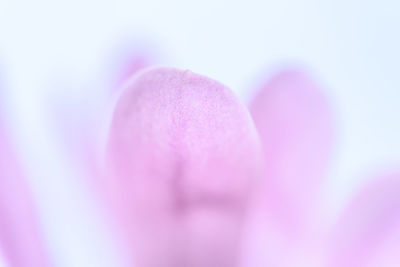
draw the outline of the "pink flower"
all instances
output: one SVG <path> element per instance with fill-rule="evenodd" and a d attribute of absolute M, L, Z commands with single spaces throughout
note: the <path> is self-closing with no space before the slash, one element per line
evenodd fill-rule
<path fill-rule="evenodd" d="M 110 131 L 107 158 L 109 175 L 104 181 L 104 188 L 135 266 L 251 266 L 365 266 L 372 254 L 368 250 L 376 250 L 385 240 L 381 229 L 387 223 L 400 228 L 400 186 L 396 175 L 378 180 L 376 187 L 382 187 L 380 192 L 363 191 L 349 206 L 353 207 L 339 221 L 337 227 L 325 227 L 318 203 L 321 187 L 333 144 L 333 119 L 329 103 L 318 87 L 303 73 L 296 71 L 286 71 L 279 74 L 266 84 L 250 104 L 249 110 L 235 98 L 229 89 L 215 81 L 187 71 L 165 68 L 156 68 L 143 71 L 127 82 L 116 106 Z M 363 229 L 351 225 L 355 219 Z M 367 217 L 368 212 L 379 212 Z M 354 235 L 351 240 L 346 231 Z M 377 204 L 376 210 L 369 207 Z M 400 245 L 398 238 L 394 245 Z"/>
<path fill-rule="evenodd" d="M 3 256 L 10 266 L 17 267 L 21 267 L 30 266 L 35 267 L 44 266 L 51 266 L 47 253 L 44 240 L 40 229 L 38 219 L 30 191 L 20 166 L 16 159 L 9 140 L 2 125 L 0 125 L 0 256 Z"/>
<path fill-rule="evenodd" d="M 150 68 L 138 72 L 124 84 L 113 114 L 104 161 L 97 170 L 90 166 L 103 204 L 111 219 L 114 231 L 131 266 L 146 267 L 227 267 L 352 266 L 356 267 L 399 266 L 400 258 L 397 254 L 400 243 L 400 174 L 390 174 L 375 180 L 356 196 L 334 224 L 326 224 L 319 200 L 334 141 L 334 122 L 329 102 L 313 81 L 300 71 L 283 71 L 265 84 L 247 108 L 227 87 L 216 81 L 194 73 L 170 68 Z M 0 135 L 0 242 L 2 251 L 11 266 L 51 266 L 49 252 L 40 233 L 34 208 L 22 173 L 5 136 Z"/>

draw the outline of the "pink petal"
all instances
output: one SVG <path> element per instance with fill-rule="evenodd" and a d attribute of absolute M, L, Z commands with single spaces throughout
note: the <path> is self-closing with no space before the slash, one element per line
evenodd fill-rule
<path fill-rule="evenodd" d="M 134 54 L 136 53 L 129 55 L 128 60 L 127 60 L 123 62 L 121 67 L 117 76 L 117 83 L 122 83 L 126 81 L 131 76 L 139 71 L 144 69 L 150 66 L 151 65 L 151 61 L 150 56 L 143 54 Z"/>
<path fill-rule="evenodd" d="M 191 72 L 167 68 L 156 68 L 139 73 L 125 88 L 115 110 L 110 134 L 108 156 L 112 174 L 105 182 L 106 190 L 112 204 L 111 208 L 119 211 L 118 217 L 121 229 L 135 258 L 135 266 L 168 267 L 232 267 L 237 265 L 238 250 L 240 245 L 240 231 L 247 203 L 260 171 L 261 155 L 258 137 L 247 110 L 235 97 L 229 89 L 215 81 Z"/>
<path fill-rule="evenodd" d="M 266 186 L 267 206 L 266 211 L 274 216 L 287 234 L 298 234 L 310 219 L 310 215 L 315 214 L 314 208 L 317 194 L 321 188 L 321 181 L 324 176 L 332 147 L 332 113 L 327 100 L 318 87 L 308 76 L 301 72 L 291 70 L 282 72 L 275 76 L 264 85 L 250 104 L 250 110 L 261 138 L 265 154 L 266 168 Z"/>
<path fill-rule="evenodd" d="M 139 71 L 159 63 L 162 57 L 158 48 L 154 46 L 154 43 L 144 40 L 128 40 L 124 39 L 122 43 L 113 49 L 112 60 L 107 64 L 105 73 L 112 73 L 114 77 L 113 78 L 114 84 L 120 85 L 128 79 L 134 74 Z M 114 87 L 110 89 L 121 88 L 119 87 Z"/>
<path fill-rule="evenodd" d="M 371 267 L 398 267 L 400 264 L 400 255 L 399 251 L 400 245 L 400 224 L 398 224 L 395 230 L 391 231 L 391 234 L 387 236 L 374 254 L 372 258 L 373 258 L 368 266 Z"/>
<path fill-rule="evenodd" d="M 314 266 L 317 264 L 309 262 L 307 254 L 311 251 L 317 251 L 319 240 L 317 227 L 321 227 L 319 214 L 317 210 L 317 196 L 320 190 L 332 147 L 332 114 L 327 100 L 314 82 L 303 73 L 298 71 L 288 70 L 277 74 L 264 85 L 250 104 L 250 110 L 261 139 L 265 156 L 265 169 L 262 199 L 258 201 L 259 205 L 252 213 L 251 223 L 248 229 L 246 248 L 245 266 L 290 266 L 295 262 L 301 262 L 308 266 Z M 309 260 L 319 261 L 318 257 L 314 257 Z"/>
<path fill-rule="evenodd" d="M 400 244 L 400 174 L 392 174 L 381 178 L 370 184 L 365 188 L 356 196 L 340 218 L 332 234 L 331 252 L 329 266 L 358 267 L 371 266 L 372 262 L 379 260 L 378 266 L 400 266 L 400 253 L 399 255 Z M 378 257 L 384 255 L 385 252 L 390 253 L 383 257 Z M 391 254 L 390 258 L 386 257 Z M 387 265 L 389 263 L 394 265 Z"/>
<path fill-rule="evenodd" d="M 0 126 L 0 221 L 0 248 L 10 266 L 17 267 L 24 267 L 28 266 L 37 267 L 43 267 L 50 266 L 46 253 L 35 208 L 31 197 L 29 189 L 18 165 L 2 127 Z"/>
<path fill-rule="evenodd" d="M 117 49 L 113 59 L 105 64 L 104 70 L 100 73 L 101 79 L 96 78 L 96 83 L 85 80 L 78 81 L 75 77 L 64 77 L 56 80 L 54 85 L 59 87 L 67 93 L 60 94 L 60 90 L 52 90 L 57 93 L 47 100 L 50 118 L 50 120 L 53 124 L 54 129 L 60 140 L 61 146 L 73 160 L 73 163 L 77 165 L 88 173 L 90 177 L 96 176 L 92 173 L 97 173 L 98 163 L 98 145 L 101 135 L 104 119 L 107 115 L 104 107 L 109 105 L 109 99 L 116 96 L 115 88 L 119 88 L 127 79 L 135 73 L 151 65 L 155 59 L 150 50 L 137 47 L 132 45 L 134 49 L 132 47 L 121 49 Z"/>

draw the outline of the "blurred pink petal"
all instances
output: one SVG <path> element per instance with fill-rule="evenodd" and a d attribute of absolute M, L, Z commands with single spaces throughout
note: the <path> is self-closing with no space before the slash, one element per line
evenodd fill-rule
<path fill-rule="evenodd" d="M 301 257 L 306 266 L 315 266 L 305 261 L 306 253 L 311 253 L 317 245 L 319 221 L 321 218 L 317 208 L 318 198 L 331 152 L 333 135 L 332 114 L 328 102 L 316 84 L 306 75 L 299 71 L 288 70 L 279 73 L 267 82 L 256 95 L 249 108 L 262 142 L 265 156 L 265 169 L 263 191 L 258 207 L 252 213 L 252 219 L 248 229 L 248 238 L 246 248 L 245 266 L 291 266 L 293 261 Z M 318 261 L 316 256 L 311 260 Z"/>
<path fill-rule="evenodd" d="M 264 85 L 250 104 L 250 110 L 263 144 L 265 155 L 267 200 L 268 212 L 273 214 L 287 234 L 295 234 L 303 230 L 304 225 L 309 222 L 309 216 L 315 213 L 314 207 L 316 203 L 316 198 L 321 186 L 330 156 L 332 145 L 332 116 L 329 104 L 316 84 L 304 73 L 297 71 L 284 71 L 275 76 Z"/>
<path fill-rule="evenodd" d="M 122 65 L 120 68 L 116 77 L 118 82 L 116 83 L 122 83 L 139 71 L 148 67 L 151 65 L 151 61 L 150 56 L 143 54 L 139 54 L 133 53 L 127 58 L 124 59 L 126 60 L 120 64 Z"/>
<path fill-rule="evenodd" d="M 43 267 L 50 266 L 46 253 L 35 208 L 31 197 L 29 189 L 22 175 L 20 167 L 16 161 L 15 156 L 11 148 L 3 128 L 0 126 L 0 248 L 10 266 L 17 267 L 25 267 L 29 266 L 36 267 Z"/>
<path fill-rule="evenodd" d="M 117 46 L 113 48 L 112 58 L 108 64 L 106 64 L 106 69 L 105 73 L 109 74 L 111 73 L 113 77 L 113 84 L 120 85 L 135 74 L 139 71 L 154 65 L 159 64 L 163 57 L 160 54 L 159 47 L 156 47 L 154 42 L 142 40 L 132 40 L 124 39 L 122 43 Z M 112 87 L 113 90 L 121 88 L 120 86 Z"/>
<path fill-rule="evenodd" d="M 328 266 L 359 267 L 372 267 L 372 262 L 378 262 L 378 266 L 400 266 L 400 178 L 400 174 L 392 174 L 378 179 L 370 184 L 357 195 L 342 215 L 332 234 L 330 261 Z"/>
<path fill-rule="evenodd" d="M 239 253 L 241 226 L 243 222 L 247 204 L 257 178 L 260 172 L 261 155 L 258 137 L 249 114 L 246 109 L 235 97 L 229 89 L 215 81 L 191 72 L 167 68 L 156 68 L 141 73 L 127 85 L 116 106 L 110 133 L 108 156 L 112 175 L 106 178 L 105 185 L 113 210 L 118 211 L 119 222 L 137 265 L 143 267 L 236 267 Z"/>
<path fill-rule="evenodd" d="M 135 47 L 129 47 L 113 56 L 113 60 L 105 65 L 105 70 L 100 74 L 102 79 L 93 79 L 97 82 L 89 81 L 79 81 L 90 84 L 85 86 L 76 82 L 72 77 L 58 78 L 53 86 L 63 90 L 59 90 L 51 91 L 56 93 L 48 101 L 49 115 L 55 129 L 60 137 L 60 141 L 61 145 L 80 168 L 88 169 L 89 175 L 93 177 L 92 173 L 97 171 L 97 159 L 98 146 L 102 125 L 106 116 L 106 108 L 110 103 L 110 99 L 116 96 L 115 88 L 119 88 L 130 76 L 144 68 L 149 66 L 154 60 L 149 51 Z"/>

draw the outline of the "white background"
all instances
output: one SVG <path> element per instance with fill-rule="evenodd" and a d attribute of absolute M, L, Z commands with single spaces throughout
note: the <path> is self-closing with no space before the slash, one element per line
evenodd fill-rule
<path fill-rule="evenodd" d="M 310 0 L 242 1 L 164 1 L 160 0 L 126 1 L 97 1 L 81 0 L 59 1 L 44 0 L 36 1 L 0 0 L 0 76 L 2 109 L 14 135 L 14 140 L 23 157 L 40 208 L 47 239 L 51 246 L 58 266 L 117 266 L 118 255 L 85 188 L 80 181 L 81 173 L 64 152 L 62 139 L 54 133 L 54 121 L 62 125 L 64 117 L 51 110 L 59 105 L 62 112 L 77 112 L 97 102 L 106 95 L 118 56 L 128 50 L 144 51 L 154 54 L 157 62 L 191 70 L 218 80 L 227 85 L 246 100 L 261 79 L 268 77 L 273 70 L 289 64 L 305 66 L 324 87 L 332 102 L 337 120 L 337 145 L 333 166 L 326 188 L 326 205 L 333 215 L 358 186 L 374 174 L 399 165 L 400 159 L 400 71 L 400 5 L 396 0 L 370 1 L 351 1 L 347 0 L 325 1 Z"/>

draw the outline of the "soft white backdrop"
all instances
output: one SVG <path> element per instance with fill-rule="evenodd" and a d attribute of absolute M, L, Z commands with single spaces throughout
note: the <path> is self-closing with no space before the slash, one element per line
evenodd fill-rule
<path fill-rule="evenodd" d="M 326 204 L 332 216 L 354 190 L 373 174 L 391 167 L 397 167 L 400 160 L 400 70 L 400 4 L 394 0 L 370 1 L 338 0 L 334 1 L 312 0 L 219 1 L 215 0 L 189 1 L 164 1 L 160 0 L 126 1 L 119 0 L 107 1 L 76 0 L 62 1 L 43 0 L 36 1 L 0 0 L 0 81 L 2 85 L 2 109 L 14 135 L 14 142 L 23 156 L 40 210 L 47 240 L 51 245 L 58 266 L 116 266 L 119 256 L 102 222 L 101 217 L 80 178 L 82 174 L 65 152 L 62 142 L 54 130 L 54 114 L 50 114 L 51 106 L 64 105 L 64 112 L 78 112 L 86 105 L 90 105 L 103 98 L 110 85 L 109 80 L 120 49 L 145 50 L 155 54 L 160 63 L 188 69 L 218 80 L 232 88 L 242 99 L 247 99 L 261 79 L 268 77 L 274 69 L 290 64 L 305 66 L 324 87 L 332 101 L 337 116 L 338 140 L 334 162 L 326 188 Z"/>

